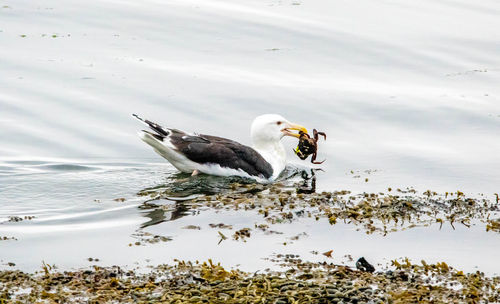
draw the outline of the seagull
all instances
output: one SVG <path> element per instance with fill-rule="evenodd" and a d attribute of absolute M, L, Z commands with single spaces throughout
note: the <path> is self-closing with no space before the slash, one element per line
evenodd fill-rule
<path fill-rule="evenodd" d="M 185 132 L 174 128 L 164 127 L 134 114 L 132 115 L 148 126 L 150 130 L 143 130 L 139 132 L 139 137 L 181 172 L 189 173 L 194 176 L 201 173 L 210 175 L 225 176 L 237 176 L 251 178 L 260 181 L 274 181 L 284 169 L 286 164 L 286 154 L 281 139 L 285 136 L 299 138 L 300 134 L 292 131 L 301 131 L 307 133 L 307 129 L 300 125 L 291 123 L 279 114 L 266 114 L 256 117 L 251 125 L 251 139 L 253 147 L 246 146 L 235 141 L 221 137 Z"/>

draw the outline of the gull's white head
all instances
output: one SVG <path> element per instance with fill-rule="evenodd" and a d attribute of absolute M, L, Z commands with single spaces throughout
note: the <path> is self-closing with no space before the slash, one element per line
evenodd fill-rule
<path fill-rule="evenodd" d="M 301 135 L 292 132 L 293 130 L 307 132 L 306 128 L 300 125 L 296 124 L 290 122 L 280 115 L 276 114 L 265 114 L 259 116 L 255 118 L 251 126 L 251 138 L 254 146 L 258 147 L 260 146 L 277 143 L 285 136 L 299 137 Z"/>
<path fill-rule="evenodd" d="M 305 127 L 290 122 L 280 115 L 274 114 L 267 114 L 256 117 L 251 127 L 251 137 L 253 146 L 262 156 L 266 161 L 270 163 L 273 168 L 273 173 L 272 180 L 278 177 L 285 167 L 286 163 L 286 154 L 283 146 L 280 140 L 285 136 L 300 137 L 299 133 L 292 132 L 293 130 L 307 132 Z"/>

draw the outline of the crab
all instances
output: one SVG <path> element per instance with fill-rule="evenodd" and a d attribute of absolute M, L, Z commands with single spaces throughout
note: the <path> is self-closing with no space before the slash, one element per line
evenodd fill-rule
<path fill-rule="evenodd" d="M 316 164 L 322 164 L 325 160 L 320 162 L 316 161 L 317 153 L 317 144 L 319 137 L 319 135 L 323 136 L 326 141 L 326 134 L 323 132 L 319 132 L 315 129 L 313 129 L 313 136 L 311 139 L 310 135 L 302 131 L 299 132 L 300 137 L 299 138 L 299 143 L 294 152 L 300 159 L 305 160 L 308 156 L 312 154 L 311 163 Z"/>

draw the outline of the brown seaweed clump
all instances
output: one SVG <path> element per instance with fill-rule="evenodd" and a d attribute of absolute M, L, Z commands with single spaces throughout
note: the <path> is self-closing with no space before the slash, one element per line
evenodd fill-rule
<path fill-rule="evenodd" d="M 424 260 L 419 264 L 413 264 L 407 259 L 393 262 L 391 269 L 372 273 L 352 269 L 346 266 L 323 263 L 303 262 L 295 256 L 286 256 L 280 261 L 290 269 L 280 272 L 247 273 L 237 270 L 228 270 L 210 260 L 203 263 L 178 261 L 176 265 L 160 265 L 145 273 L 140 273 L 115 267 L 104 268 L 95 266 L 90 269 L 74 271 L 57 271 L 46 266 L 41 272 L 30 274 L 19 271 L 0 271 L 0 303 L 6 303 L 262 303 L 441 303 L 483 303 L 500 301 L 500 277 L 487 277 L 480 272 L 466 274 L 449 266 L 445 263 L 427 264 Z"/>
<path fill-rule="evenodd" d="M 291 222 L 302 217 L 308 217 L 316 220 L 327 219 L 331 225 L 341 222 L 358 226 L 358 230 L 363 230 L 367 233 L 379 233 L 383 234 L 416 227 L 435 225 L 450 225 L 454 230 L 456 225 L 468 226 L 484 224 L 487 231 L 500 232 L 500 220 L 494 218 L 500 217 L 499 204 L 485 198 L 475 198 L 467 197 L 460 191 L 439 194 L 430 190 L 420 193 L 412 189 L 400 190 L 388 189 L 387 193 L 362 193 L 354 194 L 347 190 L 316 193 L 301 193 L 300 188 L 287 186 L 280 184 L 267 185 L 253 184 L 233 184 L 231 192 L 198 196 L 182 203 L 188 204 L 190 209 L 200 209 L 205 208 L 231 210 L 257 210 L 268 224 L 285 223 Z M 162 191 L 150 191 L 142 194 L 150 196 L 154 200 L 169 197 Z"/>

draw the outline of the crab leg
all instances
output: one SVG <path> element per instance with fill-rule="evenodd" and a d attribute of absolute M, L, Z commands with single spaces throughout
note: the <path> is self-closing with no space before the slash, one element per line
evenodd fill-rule
<path fill-rule="evenodd" d="M 319 135 L 323 136 L 326 141 L 326 134 L 323 132 L 319 132 L 315 129 L 313 129 L 313 132 L 314 138 L 317 142 L 318 138 L 318 134 Z"/>
<path fill-rule="evenodd" d="M 322 162 L 316 161 L 315 162 L 317 154 L 318 153 L 314 153 L 312 154 L 311 163 L 316 164 L 321 164 L 326 160 L 320 161 Z"/>

